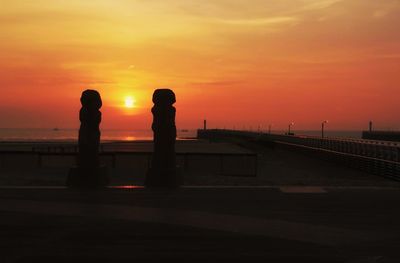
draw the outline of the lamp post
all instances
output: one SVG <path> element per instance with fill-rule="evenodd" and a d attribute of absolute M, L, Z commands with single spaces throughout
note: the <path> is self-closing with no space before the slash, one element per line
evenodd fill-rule
<path fill-rule="evenodd" d="M 325 124 L 328 123 L 328 120 L 326 120 L 322 122 L 321 125 L 321 137 L 324 138 L 324 132 Z"/>
<path fill-rule="evenodd" d="M 288 135 L 291 135 L 291 126 L 294 125 L 294 122 L 291 122 L 288 126 Z"/>

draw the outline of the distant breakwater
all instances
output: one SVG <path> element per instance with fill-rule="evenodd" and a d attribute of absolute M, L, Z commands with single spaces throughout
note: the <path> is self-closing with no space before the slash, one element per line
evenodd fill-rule
<path fill-rule="evenodd" d="M 400 132 L 392 131 L 363 131 L 362 136 L 363 139 L 374 140 L 393 141 L 399 142 L 400 144 Z"/>

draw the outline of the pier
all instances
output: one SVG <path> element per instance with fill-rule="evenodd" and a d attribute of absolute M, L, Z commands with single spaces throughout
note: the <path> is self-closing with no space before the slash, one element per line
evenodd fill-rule
<path fill-rule="evenodd" d="M 255 141 L 260 144 L 278 144 L 290 148 L 294 150 L 306 152 L 316 157 L 333 161 L 358 169 L 374 174 L 377 174 L 395 180 L 400 180 L 400 143 L 374 140 L 342 138 L 334 138 L 305 136 L 285 135 L 256 132 L 229 130 L 224 130 L 215 129 L 211 130 L 198 130 L 198 138 L 212 140 L 220 140 L 236 138 Z"/>

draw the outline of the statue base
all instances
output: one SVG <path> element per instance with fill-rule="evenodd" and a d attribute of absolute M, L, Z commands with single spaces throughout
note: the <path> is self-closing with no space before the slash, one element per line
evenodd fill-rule
<path fill-rule="evenodd" d="M 107 167 L 101 166 L 97 168 L 84 168 L 76 167 L 70 168 L 66 183 L 67 186 L 73 188 L 99 188 L 107 186 L 109 183 L 109 179 L 108 174 Z"/>
<path fill-rule="evenodd" d="M 175 169 L 163 170 L 158 169 L 154 168 L 151 167 L 148 171 L 146 175 L 145 184 L 145 186 L 150 188 L 154 187 L 165 188 L 177 188 L 181 185 L 183 185 L 184 179 L 183 181 L 183 176 L 181 170 L 181 169 L 178 165 Z"/>

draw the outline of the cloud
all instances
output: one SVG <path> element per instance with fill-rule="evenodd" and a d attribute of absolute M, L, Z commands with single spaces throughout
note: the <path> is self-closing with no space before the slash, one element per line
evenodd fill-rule
<path fill-rule="evenodd" d="M 297 22 L 298 18 L 294 17 L 284 16 L 280 16 L 276 17 L 257 18 L 251 19 L 220 19 L 216 21 L 218 21 L 225 24 L 234 25 L 256 26 L 274 25 L 279 24 L 293 24 Z"/>
<path fill-rule="evenodd" d="M 344 1 L 342 0 L 308 0 L 308 1 L 306 0 L 303 7 L 302 6 L 301 10 L 315 10 L 324 9 L 329 7 L 339 2 Z"/>
<path fill-rule="evenodd" d="M 219 80 L 217 81 L 211 81 L 197 82 L 193 82 L 189 83 L 190 86 L 199 87 L 225 87 L 230 86 L 239 85 L 243 83 L 243 81 L 227 80 Z"/>

